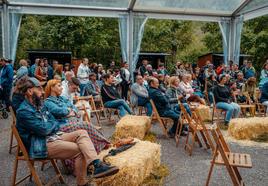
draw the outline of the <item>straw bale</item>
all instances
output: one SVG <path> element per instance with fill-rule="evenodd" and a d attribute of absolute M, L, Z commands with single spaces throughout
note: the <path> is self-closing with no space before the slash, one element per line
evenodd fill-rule
<path fill-rule="evenodd" d="M 120 169 L 118 173 L 112 176 L 104 178 L 96 179 L 95 181 L 96 185 L 103 186 L 137 186 L 141 185 L 145 178 L 151 174 L 153 170 L 160 166 L 161 147 L 159 144 L 153 143 L 146 141 L 142 141 L 135 139 L 137 143 L 129 149 L 114 156 L 106 157 L 106 161 L 116 166 Z M 100 153 L 100 157 L 105 156 L 109 150 L 105 150 Z"/>
<path fill-rule="evenodd" d="M 196 110 L 199 114 L 203 122 L 204 121 L 211 121 L 212 119 L 212 115 L 210 109 L 210 107 L 205 105 L 199 105 L 196 109 Z"/>
<path fill-rule="evenodd" d="M 138 116 L 126 115 L 116 124 L 116 128 L 115 133 L 114 135 L 115 139 L 126 138 L 131 137 L 135 138 L 142 139 L 144 138 L 147 131 L 149 130 L 151 121 L 149 117 L 145 116 Z"/>
<path fill-rule="evenodd" d="M 268 117 L 254 117 L 250 118 L 240 118 L 232 119 L 230 122 L 229 126 L 228 131 L 230 135 L 237 139 L 250 139 L 257 138 L 261 135 L 264 135 L 268 133 Z"/>

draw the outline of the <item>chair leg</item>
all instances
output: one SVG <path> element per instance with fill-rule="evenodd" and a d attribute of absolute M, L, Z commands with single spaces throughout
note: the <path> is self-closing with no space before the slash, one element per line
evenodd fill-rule
<path fill-rule="evenodd" d="M 17 153 L 14 166 L 12 180 L 12 186 L 15 186 L 16 184 L 17 171 L 18 167 L 18 153 Z"/>
<path fill-rule="evenodd" d="M 10 143 L 9 148 L 9 154 L 11 154 L 13 143 L 13 133 L 11 129 Z"/>
<path fill-rule="evenodd" d="M 31 174 L 34 179 L 35 184 L 38 186 L 42 186 L 43 185 L 39 177 L 36 172 L 35 168 L 34 167 L 34 162 L 27 161 L 28 166 L 30 170 Z"/>
<path fill-rule="evenodd" d="M 56 173 L 61 183 L 64 183 L 64 180 L 62 176 L 56 163 L 54 159 L 52 159 L 51 162 L 52 166 L 53 166 Z"/>
<path fill-rule="evenodd" d="M 44 168 L 47 163 L 48 162 L 42 162 L 41 169 L 41 171 L 44 171 Z"/>
<path fill-rule="evenodd" d="M 209 146 L 207 138 L 202 130 L 201 132 L 200 130 L 201 136 L 205 144 L 207 149 L 211 148 L 210 147 L 210 144 Z"/>
<path fill-rule="evenodd" d="M 206 182 L 206 186 L 210 185 L 209 184 L 209 183 L 212 173 L 214 167 L 214 163 L 217 155 L 217 150 L 216 150 L 213 156 L 213 157 L 209 171 L 209 172 Z"/>
<path fill-rule="evenodd" d="M 183 125 L 182 121 L 178 121 L 178 122 L 175 135 L 176 147 L 178 147 L 179 143 L 179 137 L 180 137 Z"/>

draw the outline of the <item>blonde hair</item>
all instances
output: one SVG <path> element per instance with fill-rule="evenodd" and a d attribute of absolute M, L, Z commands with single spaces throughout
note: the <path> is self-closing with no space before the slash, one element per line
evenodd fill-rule
<path fill-rule="evenodd" d="M 48 81 L 46 86 L 45 89 L 45 98 L 49 97 L 51 94 L 51 88 L 55 86 L 56 84 L 61 83 L 61 81 L 56 79 L 53 79 Z"/>
<path fill-rule="evenodd" d="M 174 83 L 177 82 L 175 81 L 180 79 L 176 76 L 173 76 L 169 78 L 169 86 L 170 88 L 173 84 L 174 86 Z"/>
<path fill-rule="evenodd" d="M 28 63 L 25 59 L 21 59 L 19 62 L 20 66 L 26 66 L 27 68 Z"/>

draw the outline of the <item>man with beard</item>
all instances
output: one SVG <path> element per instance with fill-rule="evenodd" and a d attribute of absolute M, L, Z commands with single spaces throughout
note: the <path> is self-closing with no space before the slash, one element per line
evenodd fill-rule
<path fill-rule="evenodd" d="M 42 100 L 43 90 L 38 79 L 26 77 L 20 80 L 20 84 L 22 84 L 20 92 L 25 96 L 25 100 L 21 104 L 17 112 L 17 122 L 16 126 L 24 144 L 31 158 L 41 158 L 66 159 L 75 159 L 75 165 L 74 169 L 77 181 L 77 185 L 87 185 L 89 181 L 87 177 L 87 170 L 90 165 L 94 165 L 94 177 L 97 178 L 108 176 L 117 173 L 119 169 L 117 167 L 108 165 L 104 163 L 97 158 L 97 154 L 90 138 L 85 130 L 79 130 L 69 133 L 65 133 L 59 132 L 59 124 L 55 118 L 42 106 Z"/>

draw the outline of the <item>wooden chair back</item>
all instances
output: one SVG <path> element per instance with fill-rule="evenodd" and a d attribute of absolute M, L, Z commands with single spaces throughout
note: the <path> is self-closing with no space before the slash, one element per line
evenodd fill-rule
<path fill-rule="evenodd" d="M 167 130 L 165 123 L 163 122 L 163 118 L 161 117 L 160 116 L 155 105 L 153 100 L 151 99 L 150 98 L 151 107 L 152 105 L 152 110 L 153 110 L 151 118 L 153 118 L 153 116 L 155 116 L 160 125 L 161 126 L 164 133 L 164 135 L 168 137 Z"/>
<path fill-rule="evenodd" d="M 11 114 L 12 119 L 11 122 L 11 127 L 13 126 L 16 126 L 16 116 L 14 111 L 12 107 L 10 105 L 9 109 Z M 12 128 L 11 128 L 10 139 L 9 150 L 9 154 L 11 154 L 13 148 L 17 147 L 17 145 L 13 145 L 13 137 L 14 137 L 13 133 Z"/>

